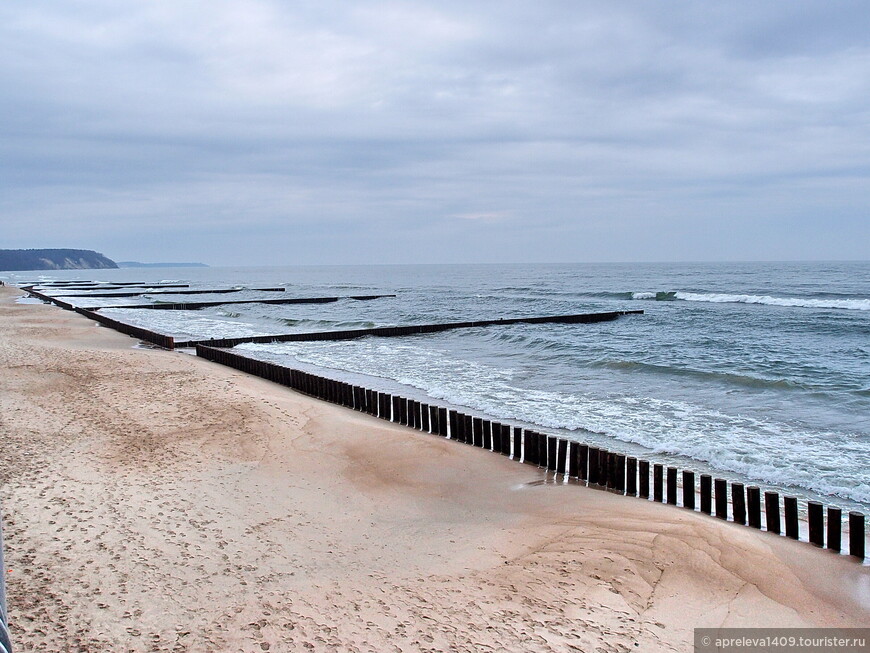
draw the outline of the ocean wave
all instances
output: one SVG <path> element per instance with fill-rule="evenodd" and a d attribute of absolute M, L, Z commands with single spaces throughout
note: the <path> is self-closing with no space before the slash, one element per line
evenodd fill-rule
<path fill-rule="evenodd" d="M 588 296 L 605 299 L 636 300 L 674 301 L 676 293 L 671 291 L 625 291 L 623 292 L 600 292 L 590 293 Z"/>
<path fill-rule="evenodd" d="M 870 310 L 870 299 L 861 299 L 855 298 L 849 299 L 781 297 L 762 295 L 715 293 L 675 292 L 675 297 L 680 300 L 693 302 L 758 304 L 787 307 L 857 310 L 865 311 Z"/>
<path fill-rule="evenodd" d="M 666 292 L 662 291 L 660 292 L 635 292 L 631 293 L 631 299 L 636 300 L 674 301 L 676 293 L 672 292 Z"/>
<path fill-rule="evenodd" d="M 423 392 L 431 397 L 491 415 L 575 433 L 578 440 L 587 440 L 587 434 L 595 434 L 640 446 L 653 452 L 690 458 L 722 470 L 775 485 L 796 487 L 866 505 L 870 502 L 870 476 L 856 461 L 866 455 L 868 445 L 861 434 L 815 429 L 808 433 L 805 426 L 743 415 L 728 414 L 712 406 L 676 399 L 663 399 L 642 395 L 534 389 L 517 382 L 522 376 L 516 369 L 456 358 L 456 353 L 407 342 L 384 343 L 374 339 L 345 343 L 278 343 L 241 345 L 239 349 L 293 358 L 302 363 L 386 379 Z M 743 377 L 735 381 L 751 385 L 760 381 Z"/>
<path fill-rule="evenodd" d="M 781 378 L 765 378 L 757 376 L 730 372 L 723 372 L 709 371 L 676 366 L 664 365 L 627 360 L 600 360 L 591 364 L 591 366 L 622 371 L 691 377 L 704 381 L 711 381 L 755 389 L 796 390 L 809 390 L 814 388 L 792 380 Z"/>

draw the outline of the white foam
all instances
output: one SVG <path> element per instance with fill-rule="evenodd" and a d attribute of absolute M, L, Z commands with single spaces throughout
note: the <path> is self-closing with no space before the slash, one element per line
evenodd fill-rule
<path fill-rule="evenodd" d="M 826 299 L 777 297 L 764 295 L 677 292 L 674 297 L 681 300 L 696 302 L 761 304 L 775 306 L 853 310 L 870 310 L 870 299 Z"/>
<path fill-rule="evenodd" d="M 419 389 L 430 396 L 508 419 L 516 419 L 549 428 L 598 433 L 661 453 L 681 455 L 714 465 L 718 468 L 773 484 L 803 487 L 822 494 L 833 494 L 865 504 L 870 503 L 870 474 L 864 467 L 850 463 L 867 455 L 867 444 L 842 433 L 816 431 L 810 435 L 791 424 L 726 413 L 700 403 L 612 393 L 543 391 L 522 387 L 522 378 L 511 369 L 465 360 L 446 350 L 395 342 L 387 344 L 373 340 L 351 343 L 279 343 L 240 345 L 243 349 L 289 355 L 308 364 L 389 379 Z"/>
<path fill-rule="evenodd" d="M 656 299 L 656 293 L 652 292 L 632 292 L 632 299 L 637 300 L 645 300 Z"/>

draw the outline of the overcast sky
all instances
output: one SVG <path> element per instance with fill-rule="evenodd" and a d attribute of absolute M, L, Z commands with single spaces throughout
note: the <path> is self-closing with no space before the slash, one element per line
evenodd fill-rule
<path fill-rule="evenodd" d="M 838 259 L 870 259 L 870 10 L 865 0 L 853 2 L 513 1 L 359 2 L 260 0 L 142 0 L 7 0 L 0 6 L 0 246 L 93 248 L 116 260 L 193 261 L 219 264 Z"/>

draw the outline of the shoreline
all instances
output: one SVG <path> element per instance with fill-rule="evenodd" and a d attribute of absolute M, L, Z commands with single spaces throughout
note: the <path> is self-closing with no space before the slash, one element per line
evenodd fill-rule
<path fill-rule="evenodd" d="M 691 646 L 693 627 L 742 626 L 863 626 L 868 616 L 867 568 L 825 551 L 690 512 L 565 485 L 541 483 L 547 473 L 300 395 L 283 387 L 189 356 L 132 347 L 131 339 L 55 307 L 14 304 L 15 289 L 0 289 L 0 352 L 6 372 L 0 383 L 4 424 L 2 492 L 11 632 L 17 649 L 114 650 L 288 650 L 308 644 L 315 650 L 477 650 L 486 647 L 541 651 L 594 646 L 683 651 Z"/>

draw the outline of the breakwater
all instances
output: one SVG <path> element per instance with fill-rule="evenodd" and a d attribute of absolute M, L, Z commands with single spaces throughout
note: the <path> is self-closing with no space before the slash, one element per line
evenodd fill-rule
<path fill-rule="evenodd" d="M 592 323 L 615 320 L 623 315 L 642 314 L 641 310 L 536 317 L 473 321 L 349 330 L 340 330 L 306 333 L 278 334 L 235 338 L 177 341 L 171 336 L 128 324 L 101 314 L 94 308 L 79 307 L 59 297 L 44 294 L 31 287 L 23 287 L 31 296 L 75 312 L 121 332 L 167 349 L 190 348 L 203 344 L 218 347 L 230 347 L 245 343 L 303 342 L 349 340 L 365 337 L 395 337 L 442 332 L 446 330 L 526 323 L 531 324 L 554 323 L 571 324 Z M 281 300 L 281 303 L 308 303 L 312 300 Z M 360 296 L 364 299 L 374 299 L 385 295 Z"/>
<path fill-rule="evenodd" d="M 865 559 L 866 515 L 855 511 L 848 513 L 846 523 L 847 544 L 843 540 L 844 527 L 842 509 L 812 501 L 806 501 L 807 536 L 802 538 L 798 498 L 719 478 L 660 464 L 514 425 L 506 424 L 446 407 L 377 391 L 269 362 L 244 356 L 225 348 L 198 344 L 195 349 L 198 356 L 291 388 L 304 394 L 412 428 L 509 457 L 518 462 L 542 468 L 566 481 L 601 488 L 618 494 L 677 506 L 780 536 L 803 541 L 838 552 L 844 551 L 857 560 Z"/>
<path fill-rule="evenodd" d="M 436 333 L 450 330 L 516 324 L 542 324 L 547 323 L 570 324 L 595 323 L 615 320 L 623 315 L 642 314 L 643 310 L 633 310 L 565 315 L 456 322 L 436 324 L 416 325 L 347 330 L 339 330 L 309 333 L 298 333 L 187 341 L 176 343 L 175 347 L 192 347 L 198 344 L 203 344 L 218 347 L 230 347 L 246 343 L 299 342 L 349 340 L 365 337 L 396 337 Z"/>
<path fill-rule="evenodd" d="M 333 303 L 344 299 L 360 301 L 367 301 L 385 298 L 395 297 L 394 294 L 382 295 L 339 296 L 329 297 L 299 298 L 276 298 L 270 299 L 266 298 L 258 299 L 218 301 L 175 303 L 161 303 L 105 306 L 99 307 L 93 307 L 93 310 L 104 309 L 149 309 L 182 311 L 199 310 L 203 308 L 214 307 L 226 305 L 255 304 L 287 305 L 292 304 L 316 304 Z"/>
<path fill-rule="evenodd" d="M 236 293 L 245 291 L 264 292 L 285 292 L 285 287 L 272 287 L 268 288 L 235 288 L 184 290 L 175 290 L 165 291 L 161 290 L 155 291 L 147 289 L 139 291 L 133 292 L 97 293 L 72 293 L 63 295 L 64 297 L 73 298 L 120 298 L 133 297 L 145 295 L 151 296 L 160 295 L 182 295 L 205 294 L 225 294 Z M 99 286 L 93 290 L 103 290 Z"/>

